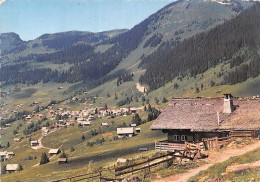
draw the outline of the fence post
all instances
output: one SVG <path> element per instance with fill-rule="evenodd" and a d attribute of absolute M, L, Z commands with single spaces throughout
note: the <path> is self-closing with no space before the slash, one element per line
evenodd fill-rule
<path fill-rule="evenodd" d="M 148 167 L 149 173 L 151 173 L 150 169 L 149 158 L 148 156 Z"/>
<path fill-rule="evenodd" d="M 114 177 L 116 180 L 116 168 L 114 163 Z"/>
<path fill-rule="evenodd" d="M 100 178 L 99 176 L 99 182 L 101 182 L 102 178 L 102 175 L 100 171 L 99 170 L 99 174 Z"/>

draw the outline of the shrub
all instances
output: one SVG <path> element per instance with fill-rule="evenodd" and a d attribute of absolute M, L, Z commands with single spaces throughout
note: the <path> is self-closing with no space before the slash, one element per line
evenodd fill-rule
<path fill-rule="evenodd" d="M 72 147 L 71 145 L 70 152 L 76 151 L 75 150 L 73 146 Z"/>

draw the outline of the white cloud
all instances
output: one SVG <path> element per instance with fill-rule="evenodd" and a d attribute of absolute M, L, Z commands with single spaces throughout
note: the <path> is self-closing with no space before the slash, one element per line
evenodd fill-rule
<path fill-rule="evenodd" d="M 5 2 L 7 0 L 0 0 L 0 7 L 1 5 L 1 4 Z"/>

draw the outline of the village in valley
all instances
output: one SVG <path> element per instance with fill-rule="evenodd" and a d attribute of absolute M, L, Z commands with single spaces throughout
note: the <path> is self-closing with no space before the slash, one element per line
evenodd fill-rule
<path fill-rule="evenodd" d="M 213 98 L 202 97 L 192 98 L 173 98 L 169 101 L 164 98 L 160 105 L 157 101 L 157 107 L 152 107 L 149 102 L 143 103 L 141 107 L 130 107 L 126 108 L 115 106 L 110 107 L 106 104 L 102 107 L 96 107 L 89 102 L 94 99 L 103 99 L 99 96 L 92 99 L 83 99 L 79 97 L 73 97 L 60 103 L 52 101 L 45 107 L 39 107 L 39 103 L 35 101 L 29 104 L 33 111 L 21 114 L 17 114 L 24 105 L 18 104 L 14 106 L 18 111 L 10 111 L 17 117 L 21 115 L 19 125 L 11 122 L 1 126 L 1 132 L 2 138 L 9 131 L 13 129 L 12 141 L 8 141 L 8 146 L 2 146 L 1 158 L 3 169 L 6 177 L 12 174 L 17 174 L 38 166 L 51 165 L 58 165 L 61 170 L 65 166 L 75 165 L 73 161 L 88 154 L 88 149 L 100 150 L 97 155 L 102 155 L 104 149 L 121 141 L 123 145 L 115 150 L 123 150 L 125 145 L 134 138 L 137 144 L 130 144 L 131 151 L 126 154 L 121 153 L 113 157 L 113 161 L 102 167 L 96 168 L 94 160 L 82 160 L 81 164 L 86 164 L 86 172 L 80 172 L 80 175 L 65 175 L 70 179 L 80 179 L 90 178 L 89 174 L 97 172 L 97 179 L 112 179 L 117 180 L 121 179 L 136 180 L 143 178 L 149 179 L 154 172 L 159 173 L 166 171 L 170 174 L 176 173 L 168 171 L 173 164 L 189 169 L 203 165 L 212 152 L 216 150 L 220 152 L 250 145 L 255 146 L 258 142 L 259 135 L 260 117 L 258 109 L 260 105 L 259 96 L 249 97 L 234 97 L 230 94 L 224 94 L 223 97 Z M 227 174 L 245 169 L 250 170 L 251 166 L 244 167 L 242 163 L 236 167 L 227 167 Z M 17 149 L 20 144 L 29 151 L 28 155 Z M 76 105 L 81 105 L 82 109 L 76 110 L 70 108 Z M 150 135 L 150 140 L 139 142 L 144 137 Z M 8 110 L 6 110 L 4 115 L 8 117 Z M 3 116 L 1 121 L 7 121 Z M 146 176 L 141 175 L 146 170 Z M 23 164 L 30 160 L 30 164 Z M 13 116 L 9 115 L 10 122 Z M 18 162 L 13 164 L 13 159 Z M 161 109 L 162 105 L 167 108 Z M 24 158 L 20 159 L 21 153 Z M 57 175 L 55 180 L 59 180 Z M 169 165 L 167 168 L 162 166 Z"/>

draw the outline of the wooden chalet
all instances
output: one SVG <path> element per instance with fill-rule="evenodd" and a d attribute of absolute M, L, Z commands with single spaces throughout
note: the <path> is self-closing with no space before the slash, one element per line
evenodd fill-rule
<path fill-rule="evenodd" d="M 38 141 L 30 141 L 31 145 L 31 147 L 35 147 L 40 145 L 39 144 Z"/>
<path fill-rule="evenodd" d="M 134 135 L 134 128 L 132 127 L 126 127 L 124 128 L 117 128 L 117 132 L 118 138 L 131 137 L 135 136 Z"/>
<path fill-rule="evenodd" d="M 67 158 L 58 158 L 58 164 L 66 164 L 68 162 Z"/>
<path fill-rule="evenodd" d="M 19 168 L 19 164 L 7 164 L 6 167 L 6 173 L 11 173 L 18 172 Z"/>
<path fill-rule="evenodd" d="M 60 150 L 58 149 L 50 149 L 49 152 L 48 152 L 50 157 L 56 155 L 60 153 Z"/>
<path fill-rule="evenodd" d="M 156 120 L 151 127 L 152 130 L 162 130 L 162 132 L 167 133 L 168 137 L 167 141 L 156 142 L 155 149 L 164 150 L 168 150 L 181 149 L 185 148 L 185 142 L 195 143 L 204 142 L 213 140 L 218 141 L 219 138 L 224 139 L 231 137 L 256 137 L 259 135 L 260 125 L 260 99 L 249 100 L 245 100 L 237 98 L 233 99 L 232 94 L 224 94 L 224 98 L 206 98 L 184 99 L 173 99 Z"/>
<path fill-rule="evenodd" d="M 19 143 L 21 140 L 21 138 L 14 138 L 14 142 L 17 143 Z"/>

